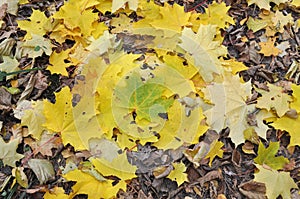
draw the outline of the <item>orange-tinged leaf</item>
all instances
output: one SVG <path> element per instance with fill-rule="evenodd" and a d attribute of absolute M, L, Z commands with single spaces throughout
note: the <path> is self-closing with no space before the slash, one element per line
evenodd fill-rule
<path fill-rule="evenodd" d="M 275 38 L 269 38 L 267 42 L 260 42 L 259 44 L 261 48 L 262 49 L 258 52 L 261 53 L 266 56 L 276 56 L 281 53 L 281 50 L 277 48 L 274 46 Z"/>

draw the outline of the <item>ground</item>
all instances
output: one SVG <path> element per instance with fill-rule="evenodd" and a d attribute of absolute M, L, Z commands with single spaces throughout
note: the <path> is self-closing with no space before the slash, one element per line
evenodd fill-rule
<path fill-rule="evenodd" d="M 47 1 L 31 0 L 9 1 L 0 2 L 0 125 L 1 129 L 0 164 L 0 198 L 186 198 L 299 198 L 300 167 L 299 112 L 300 32 L 300 2 L 280 0 L 269 1 L 241 0 L 222 0 L 122 1 L 115 0 L 73 1 L 53 0 Z"/>

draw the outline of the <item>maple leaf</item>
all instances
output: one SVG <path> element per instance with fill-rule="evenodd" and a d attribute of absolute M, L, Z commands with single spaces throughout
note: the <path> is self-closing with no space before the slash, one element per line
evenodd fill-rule
<path fill-rule="evenodd" d="M 25 40 L 32 39 L 32 35 L 33 33 L 37 35 L 44 36 L 42 35 L 46 34 L 46 31 L 44 27 L 45 26 L 49 23 L 50 19 L 46 17 L 44 13 L 38 10 L 33 9 L 33 11 L 29 19 L 30 19 L 30 21 L 24 20 L 17 20 L 18 26 L 19 28 L 24 30 L 27 32 L 25 36 L 24 37 Z"/>
<path fill-rule="evenodd" d="M 249 68 L 243 64 L 244 63 L 238 61 L 234 59 L 225 60 L 221 59 L 220 61 L 221 61 L 222 66 L 227 68 L 227 70 L 232 71 L 230 72 L 234 75 L 239 72 L 242 71 L 246 70 Z"/>
<path fill-rule="evenodd" d="M 83 112 L 76 111 L 75 106 L 73 110 L 72 103 L 72 95 L 70 91 L 66 86 L 60 92 L 56 94 L 56 101 L 54 105 L 46 100 L 44 102 L 44 113 L 46 121 L 43 125 L 44 127 L 53 132 L 56 132 L 61 134 L 64 145 L 69 143 L 73 146 L 78 150 L 87 149 L 88 147 L 88 140 L 96 135 L 100 136 L 102 135 L 101 130 L 97 122 L 96 117 L 86 117 Z"/>
<path fill-rule="evenodd" d="M 63 19 L 64 23 L 64 24 L 68 29 L 72 30 L 78 27 L 83 35 L 85 37 L 90 36 L 93 30 L 94 30 L 93 23 L 95 21 L 98 19 L 98 14 L 92 12 L 92 9 L 86 9 L 87 7 L 86 6 L 82 6 L 82 1 L 72 0 L 71 1 L 65 2 L 65 4 L 64 5 L 60 7 L 59 11 L 54 14 L 53 17 L 55 19 Z"/>
<path fill-rule="evenodd" d="M 226 54 L 226 49 L 222 46 L 220 41 L 216 41 L 214 38 L 216 34 L 216 25 L 201 25 L 198 30 L 197 35 L 189 28 L 184 28 L 181 38 L 182 42 L 179 46 L 183 49 L 188 52 L 187 59 L 192 59 L 191 62 L 197 67 L 202 78 L 207 82 L 211 82 L 214 78 L 214 74 L 218 74 L 218 75 L 222 74 L 221 65 L 220 60 L 219 62 L 218 57 Z"/>
<path fill-rule="evenodd" d="M 205 98 L 215 105 L 212 108 L 204 112 L 204 114 L 207 118 L 207 122 L 210 127 L 218 132 L 224 128 L 228 126 L 232 131 L 230 134 L 232 141 L 237 145 L 244 142 L 244 135 L 243 133 L 249 126 L 247 122 L 247 115 L 254 111 L 254 105 L 247 105 L 246 101 L 251 94 L 251 82 L 241 83 L 238 76 L 239 75 L 233 76 L 227 71 L 224 75 L 224 83 L 214 83 L 208 86 L 202 90 L 204 92 Z"/>
<path fill-rule="evenodd" d="M 46 131 L 44 131 L 41 136 L 40 140 L 36 141 L 31 138 L 26 138 L 24 139 L 24 143 L 28 144 L 31 148 L 33 150 L 33 154 L 35 155 L 39 153 L 40 153 L 43 155 L 45 155 L 50 157 L 53 155 L 52 150 L 54 148 L 58 148 L 58 147 L 61 143 L 61 139 L 54 134 L 55 133 L 50 133 Z"/>
<path fill-rule="evenodd" d="M 19 70 L 21 69 L 17 66 L 19 66 L 19 62 L 14 58 L 12 58 L 8 56 L 3 56 L 2 59 L 3 59 L 3 63 L 0 64 L 0 71 L 3 72 L 9 73 L 14 72 Z M 6 76 L 7 81 L 8 80 L 11 79 L 18 74 L 14 74 L 16 75 L 10 75 Z"/>
<path fill-rule="evenodd" d="M 188 181 L 187 174 L 183 172 L 187 171 L 186 170 L 186 167 L 184 163 L 180 162 L 181 163 L 172 163 L 172 164 L 174 168 L 169 174 L 167 177 L 172 180 L 177 182 L 178 185 L 181 185 L 183 182 Z"/>
<path fill-rule="evenodd" d="M 225 145 L 222 142 L 215 140 L 210 144 L 210 148 L 205 157 L 205 158 L 209 158 L 210 159 L 209 164 L 210 168 L 212 166 L 212 162 L 215 157 L 217 156 L 221 158 L 223 157 L 223 152 L 224 152 L 221 148 Z"/>
<path fill-rule="evenodd" d="M 17 166 L 14 164 L 21 159 L 25 156 L 16 152 L 16 151 L 18 147 L 20 141 L 17 139 L 12 140 L 7 143 L 4 142 L 2 138 L 0 138 L 0 159 L 2 160 L 4 165 L 7 165 L 13 167 Z"/>
<path fill-rule="evenodd" d="M 46 120 L 45 121 L 45 117 L 43 114 L 43 104 L 45 104 L 41 101 L 31 101 L 30 104 L 30 108 L 24 110 L 24 114 L 21 118 L 21 124 L 27 126 L 28 128 L 28 134 L 32 135 L 34 138 L 39 140 L 44 129 L 42 126 Z"/>
<path fill-rule="evenodd" d="M 50 161 L 49 161 L 45 159 L 30 159 L 28 162 L 29 167 L 31 168 L 37 177 L 41 185 L 42 184 L 46 183 L 49 180 L 54 178 L 55 174 L 55 172 L 53 166 Z"/>
<path fill-rule="evenodd" d="M 273 24 L 277 31 L 281 33 L 283 33 L 284 29 L 284 26 L 290 23 L 291 24 L 293 24 L 293 20 L 294 22 L 292 15 L 290 14 L 285 15 L 281 12 L 277 10 L 273 18 L 272 19 Z"/>
<path fill-rule="evenodd" d="M 262 165 L 266 164 L 267 165 L 273 169 L 277 170 L 282 169 L 285 164 L 289 162 L 288 159 L 282 156 L 276 156 L 277 153 L 279 148 L 279 142 L 270 142 L 269 146 L 266 149 L 264 146 L 262 142 L 259 143 L 258 151 L 258 155 L 254 160 L 256 164 Z"/>
<path fill-rule="evenodd" d="M 165 6 L 160 8 L 160 14 L 162 15 L 162 19 L 157 19 L 150 23 L 153 27 L 157 28 L 162 29 L 167 36 L 171 36 L 176 32 L 180 32 L 184 26 L 188 25 L 189 23 L 188 21 L 190 17 L 191 13 L 188 13 L 184 12 L 184 7 L 177 4 L 173 4 L 172 6 L 168 4 L 164 4 L 164 5 Z"/>
<path fill-rule="evenodd" d="M 65 194 L 65 192 L 63 188 L 61 187 L 59 187 L 55 186 L 55 187 L 49 190 L 50 189 L 48 189 L 43 197 L 45 199 L 65 199 L 69 197 L 69 195 Z"/>
<path fill-rule="evenodd" d="M 138 0 L 113 0 L 112 3 L 112 9 L 111 7 L 112 12 L 114 12 L 121 8 L 123 8 L 127 2 L 129 8 L 134 11 L 136 11 L 138 7 Z"/>
<path fill-rule="evenodd" d="M 296 119 L 285 116 L 276 119 L 271 125 L 276 129 L 284 130 L 288 132 L 290 135 L 291 136 L 289 146 L 293 146 L 300 145 L 300 141 L 299 132 L 297 129 L 299 129 L 300 125 L 300 117 L 297 117 Z"/>
<path fill-rule="evenodd" d="M 199 23 L 202 24 L 208 25 L 209 24 L 213 25 L 217 25 L 218 28 L 223 28 L 227 27 L 230 24 L 234 24 L 234 22 L 233 18 L 228 15 L 227 13 L 230 8 L 229 6 L 225 6 L 227 5 L 223 2 L 220 3 L 214 2 L 208 6 L 205 10 L 205 13 L 199 15 L 200 18 Z"/>
<path fill-rule="evenodd" d="M 288 1 L 286 0 L 246 0 L 248 1 L 248 5 L 249 5 L 255 4 L 262 9 L 269 10 L 270 10 L 270 3 L 272 2 L 278 5 L 281 3 L 284 3 Z"/>
<path fill-rule="evenodd" d="M 27 40 L 21 44 L 21 52 L 24 57 L 26 55 L 32 58 L 35 58 L 42 55 L 44 52 L 46 55 L 50 55 L 52 52 L 52 45 L 50 39 L 47 39 L 42 36 L 34 34 L 31 34 L 31 37 L 33 37 L 29 40 Z"/>
<path fill-rule="evenodd" d="M 264 54 L 266 56 L 276 56 L 281 53 L 281 50 L 274 46 L 275 38 L 269 38 L 267 42 L 259 42 L 259 44 L 261 48 L 259 52 L 260 53 Z"/>
<path fill-rule="evenodd" d="M 65 50 L 67 51 L 61 51 L 60 53 L 54 52 L 53 51 L 49 59 L 50 65 L 48 65 L 47 69 L 53 74 L 55 73 L 60 74 L 65 76 L 69 76 L 68 75 L 66 68 L 70 66 L 72 64 L 67 62 L 64 60 L 68 60 L 69 56 L 70 50 Z"/>
<path fill-rule="evenodd" d="M 77 195 L 80 194 L 87 194 L 89 198 L 110 198 L 116 195 L 116 194 L 119 190 L 120 189 L 126 190 L 126 183 L 123 181 L 119 181 L 116 185 L 113 180 L 100 181 L 95 178 L 87 173 L 84 172 L 77 169 L 72 171 L 71 171 L 64 175 L 63 176 L 66 180 L 70 181 L 74 181 L 77 183 L 72 187 L 72 191 L 69 197 L 72 198 Z"/>
<path fill-rule="evenodd" d="M 269 24 L 268 21 L 260 19 L 257 19 L 250 16 L 248 20 L 247 19 L 247 24 L 248 28 L 252 30 L 253 32 L 257 32 L 257 31 L 262 29 L 266 27 Z"/>
<path fill-rule="evenodd" d="M 256 166 L 259 170 L 259 172 L 253 175 L 255 176 L 254 181 L 264 183 L 266 187 L 266 196 L 271 199 L 275 199 L 280 195 L 281 195 L 283 199 L 287 199 L 291 198 L 290 191 L 290 189 L 294 188 L 298 188 L 298 187 L 291 177 L 289 172 L 279 172 L 273 169 L 265 168 L 263 166 L 257 165 Z"/>
<path fill-rule="evenodd" d="M 123 79 L 123 82 L 119 83 L 122 86 L 116 86 L 114 95 L 115 95 L 117 102 L 119 107 L 128 108 L 131 112 L 135 111 L 136 115 L 136 119 L 139 120 L 145 119 L 149 121 L 154 117 L 159 117 L 159 114 L 165 113 L 170 106 L 174 100 L 162 99 L 162 93 L 166 88 L 154 82 L 153 83 L 149 82 L 143 83 L 140 77 L 137 73 L 133 73 L 132 75 L 125 79 Z"/>
<path fill-rule="evenodd" d="M 292 97 L 293 95 L 293 100 L 290 105 L 291 105 L 291 108 L 295 109 L 299 114 L 300 110 L 300 86 L 295 84 L 292 84 L 291 87 L 293 92 Z"/>
<path fill-rule="evenodd" d="M 289 110 L 289 102 L 293 100 L 292 99 L 291 96 L 284 92 L 282 87 L 276 86 L 272 84 L 268 84 L 269 90 L 270 91 L 261 90 L 261 89 L 257 91 L 263 95 L 257 99 L 257 102 L 256 107 L 261 108 L 263 108 L 269 111 L 272 109 L 275 109 L 278 116 L 281 117 Z"/>

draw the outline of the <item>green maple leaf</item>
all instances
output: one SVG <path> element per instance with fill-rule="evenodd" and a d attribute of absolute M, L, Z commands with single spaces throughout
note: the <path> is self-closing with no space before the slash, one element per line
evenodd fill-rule
<path fill-rule="evenodd" d="M 127 108 L 132 112 L 136 112 L 136 118 L 140 120 L 145 119 L 151 122 L 151 118 L 159 116 L 160 117 L 166 117 L 163 119 L 167 119 L 166 110 L 173 104 L 173 99 L 167 99 L 163 97 L 163 93 L 166 89 L 165 87 L 157 83 L 151 83 L 151 81 L 143 82 L 140 77 L 137 73 L 134 73 L 126 79 L 124 79 L 125 83 L 125 88 L 123 83 L 115 89 L 116 98 L 120 99 L 120 106 Z"/>
<path fill-rule="evenodd" d="M 260 141 L 258 151 L 258 156 L 254 159 L 255 163 L 262 165 L 265 164 L 275 170 L 282 169 L 285 164 L 289 162 L 288 159 L 282 156 L 277 157 L 275 156 L 278 151 L 279 147 L 279 142 L 270 142 L 269 147 L 265 148 L 263 144 Z"/>

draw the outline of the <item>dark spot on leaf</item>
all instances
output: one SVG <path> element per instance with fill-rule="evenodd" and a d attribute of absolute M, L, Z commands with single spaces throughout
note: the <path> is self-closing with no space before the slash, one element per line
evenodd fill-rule
<path fill-rule="evenodd" d="M 87 112 L 82 112 L 82 115 L 85 115 L 86 113 Z"/>
<path fill-rule="evenodd" d="M 116 152 L 119 154 L 122 154 L 122 149 L 120 149 Z"/>
<path fill-rule="evenodd" d="M 166 113 L 158 113 L 158 116 L 162 118 L 163 119 L 168 120 L 168 114 Z"/>
<path fill-rule="evenodd" d="M 176 137 L 175 138 L 176 140 L 180 142 L 182 140 L 180 138 Z"/>

